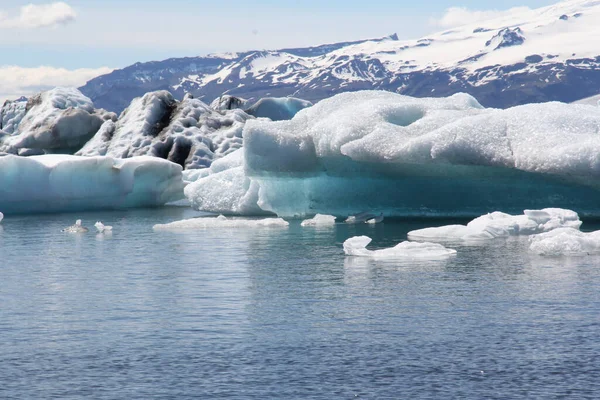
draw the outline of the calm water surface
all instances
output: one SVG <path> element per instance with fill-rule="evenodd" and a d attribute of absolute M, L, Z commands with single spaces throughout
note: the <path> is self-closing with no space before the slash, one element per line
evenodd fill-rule
<path fill-rule="evenodd" d="M 5 218 L 0 233 L 0 399 L 183 399 L 187 398 L 226 399 L 600 399 L 600 257 L 547 259 L 527 254 L 525 239 L 502 240 L 482 246 L 454 246 L 460 254 L 443 262 L 386 262 L 344 257 L 340 245 L 350 236 L 365 234 L 374 238 L 373 247 L 389 247 L 405 239 L 407 231 L 448 221 L 388 221 L 378 226 L 338 224 L 334 229 L 301 228 L 296 221 L 287 229 L 202 230 L 180 233 L 152 231 L 153 225 L 198 215 L 186 208 Z M 59 232 L 80 217 L 90 229 L 97 219 L 114 226 L 113 236 Z"/>

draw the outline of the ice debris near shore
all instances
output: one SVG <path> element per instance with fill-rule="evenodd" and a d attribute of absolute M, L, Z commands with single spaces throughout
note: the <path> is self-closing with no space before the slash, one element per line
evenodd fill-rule
<path fill-rule="evenodd" d="M 558 103 L 532 104 L 504 110 L 483 108 L 471 95 L 459 94 L 445 98 L 415 98 L 382 91 L 364 91 L 339 94 L 300 111 L 292 120 L 276 122 L 258 119 L 248 121 L 243 129 L 244 145 L 242 163 L 199 179 L 186 188 L 186 195 L 198 209 L 234 214 L 249 215 L 259 212 L 269 212 L 286 217 L 297 217 L 317 214 L 353 215 L 366 209 L 389 216 L 431 215 L 452 216 L 478 216 L 493 208 L 515 213 L 521 210 L 548 207 L 576 209 L 587 215 L 600 215 L 600 107 Z M 218 198 L 236 192 L 226 204 Z"/>
<path fill-rule="evenodd" d="M 390 248 L 375 250 L 369 250 L 365 248 L 373 240 L 366 236 L 358 236 L 346 240 L 343 244 L 343 248 L 346 255 L 350 256 L 369 257 L 377 259 L 407 259 L 432 260 L 445 259 L 458 253 L 455 250 L 446 248 L 440 244 L 430 243 L 406 242 L 400 243 L 394 247 Z"/>
<path fill-rule="evenodd" d="M 596 255 L 600 254 L 600 231 L 586 233 L 572 228 L 560 228 L 552 231 L 530 237 L 530 251 L 541 256 L 577 256 Z"/>
<path fill-rule="evenodd" d="M 532 235 L 550 231 L 560 228 L 568 228 L 579 229 L 582 223 L 577 213 L 570 210 L 549 208 L 541 210 L 525 210 L 523 215 L 511 215 L 500 212 L 490 213 L 477 218 L 465 225 L 451 225 L 422 229 L 409 232 L 408 236 L 410 240 L 446 241 L 480 241 L 519 235 Z"/>
<path fill-rule="evenodd" d="M 201 229 L 224 228 L 282 228 L 290 226 L 288 222 L 280 218 L 250 219 L 238 219 L 228 218 L 220 214 L 218 217 L 205 217 L 188 219 L 165 224 L 160 224 L 154 225 L 153 229 L 160 231 L 168 231 L 191 230 Z"/>
<path fill-rule="evenodd" d="M 82 157 L 67 155 L 49 155 L 26 157 L 8 155 L 0 157 L 0 209 L 7 214 L 25 213 L 66 212 L 103 209 L 114 209 L 157 206 L 183 198 L 182 167 L 165 160 L 152 157 L 138 157 L 126 159 L 114 159 L 110 157 Z"/>
<path fill-rule="evenodd" d="M 301 227 L 325 227 L 334 226 L 336 221 L 336 216 L 317 214 L 311 219 L 307 219 L 301 222 Z"/>
<path fill-rule="evenodd" d="M 76 89 L 59 87 L 36 95 L 24 102 L 6 102 L 2 108 L 2 129 L 5 134 L 0 142 L 0 151 L 20 155 L 44 154 L 49 152 L 62 153 L 73 153 L 82 147 L 87 141 L 91 139 L 105 121 L 116 121 L 116 114 L 100 109 L 95 109 L 91 100 Z"/>

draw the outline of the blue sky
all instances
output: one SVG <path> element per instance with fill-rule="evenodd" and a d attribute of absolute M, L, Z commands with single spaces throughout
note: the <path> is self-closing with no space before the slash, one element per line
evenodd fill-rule
<path fill-rule="evenodd" d="M 402 38 L 416 38 L 445 28 L 436 23 L 452 6 L 473 10 L 501 10 L 519 6 L 535 8 L 552 4 L 554 0 L 488 1 L 436 0 L 432 1 L 354 0 L 300 0 L 296 1 L 252 0 L 227 0 L 223 1 L 193 0 L 64 0 L 60 2 L 28 0 L 0 0 L 0 50 L 3 56 L 0 62 L 0 99 L 19 90 L 31 91 L 45 83 L 53 85 L 56 78 L 46 76 L 38 82 L 25 73 L 30 69 L 32 74 L 42 66 L 59 69 L 65 76 L 79 70 L 77 79 L 86 79 L 97 71 L 127 66 L 137 61 L 145 61 L 184 56 L 193 56 L 216 52 L 303 46 L 381 36 L 396 32 Z M 20 87 L 8 90 L 6 74 L 1 71 L 8 66 L 24 69 Z M 69 80 L 61 82 L 55 84 L 70 84 Z"/>

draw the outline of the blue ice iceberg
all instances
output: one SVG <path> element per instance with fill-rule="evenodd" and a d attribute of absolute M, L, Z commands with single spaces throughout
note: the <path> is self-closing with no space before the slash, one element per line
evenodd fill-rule
<path fill-rule="evenodd" d="M 184 185 L 182 178 L 182 166 L 154 157 L 135 157 L 127 159 L 114 159 L 110 157 L 83 157 L 67 155 L 50 155 L 27 157 L 7 155 L 0 158 L 0 208 L 5 214 L 55 212 L 159 206 L 182 198 Z"/>
<path fill-rule="evenodd" d="M 584 215 L 600 215 L 600 108 L 584 105 L 552 103 L 526 105 L 505 110 L 485 109 L 471 95 L 459 94 L 446 98 L 413 98 L 388 92 L 365 91 L 340 94 L 301 111 L 290 121 L 249 120 L 244 127 L 243 157 L 238 153 L 235 166 L 209 174 L 193 183 L 186 189 L 186 195 L 198 209 L 236 214 L 250 214 L 269 212 L 285 217 L 324 214 L 343 216 L 353 215 L 365 210 L 390 216 L 430 215 L 453 216 L 477 216 L 498 209 L 511 213 L 520 213 L 523 209 L 570 208 Z"/>

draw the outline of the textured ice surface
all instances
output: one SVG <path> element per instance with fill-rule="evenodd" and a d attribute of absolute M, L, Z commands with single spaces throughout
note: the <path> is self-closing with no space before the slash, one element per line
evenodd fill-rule
<path fill-rule="evenodd" d="M 500 212 L 494 212 L 477 218 L 465 225 L 452 225 L 423 229 L 409 232 L 408 237 L 412 240 L 448 241 L 472 241 L 487 240 L 515 235 L 529 235 L 547 232 L 559 228 L 568 227 L 578 230 L 582 223 L 575 211 L 559 209 L 545 209 L 543 210 L 526 210 L 523 215 L 511 215 Z"/>
<path fill-rule="evenodd" d="M 366 249 L 366 246 L 373 240 L 365 235 L 348 239 L 343 244 L 344 251 L 346 255 L 351 256 L 370 257 L 380 259 L 410 258 L 415 259 L 443 259 L 456 254 L 455 250 L 446 248 L 440 244 L 430 243 L 403 242 L 392 248 L 373 250 Z"/>
<path fill-rule="evenodd" d="M 286 97 L 282 98 L 264 98 L 259 100 L 250 107 L 246 109 L 246 112 L 251 115 L 258 118 L 268 118 L 274 121 L 290 120 L 301 110 L 312 106 L 313 104 L 308 101 L 292 97 Z"/>
<path fill-rule="evenodd" d="M 82 147 L 98 130 L 106 120 L 116 119 L 116 115 L 102 110 L 96 110 L 91 100 L 73 88 L 56 88 L 31 97 L 27 102 L 24 115 L 20 115 L 18 109 L 11 122 L 6 121 L 10 131 L 5 131 L 11 135 L 4 137 L 0 146 L 0 150 L 15 154 L 42 154 L 46 152 L 60 152 L 73 153 Z M 7 117 L 15 110 L 7 110 Z M 3 115 L 3 126 L 5 121 Z"/>
<path fill-rule="evenodd" d="M 154 225 L 153 229 L 156 230 L 172 231 L 217 228 L 280 228 L 289 226 L 288 222 L 280 218 L 252 219 L 232 219 L 221 215 L 217 217 L 211 217 L 187 219 L 166 224 L 160 224 Z"/>
<path fill-rule="evenodd" d="M 7 134 L 13 134 L 16 130 L 19 124 L 26 113 L 26 109 L 27 101 L 25 100 L 23 101 L 6 101 L 0 111 L 0 130 Z"/>
<path fill-rule="evenodd" d="M 116 123 L 106 122 L 97 133 L 77 154 L 86 156 L 107 155 L 117 158 L 125 158 L 143 155 L 148 155 L 166 159 L 189 169 L 204 168 L 210 166 L 213 161 L 242 147 L 242 129 L 246 120 L 251 117 L 239 109 L 216 111 L 201 101 L 188 95 L 180 103 L 167 91 L 149 92 L 142 97 L 133 100 L 131 104 L 121 115 Z"/>
<path fill-rule="evenodd" d="M 257 209 L 283 216 L 304 216 L 318 213 L 345 216 L 367 211 L 398 216 L 421 215 L 477 216 L 498 208 L 513 214 L 527 208 L 536 209 L 546 207 L 570 208 L 587 215 L 600 215 L 600 134 L 600 107 L 557 103 L 535 104 L 504 110 L 484 109 L 471 96 L 460 94 L 446 98 L 418 99 L 378 90 L 340 94 L 301 111 L 290 121 L 249 120 L 244 128 L 244 165 L 226 173 L 221 171 L 222 190 L 211 189 L 216 195 L 236 186 L 235 193 L 244 194 L 245 207 L 234 201 L 228 210 L 223 202 L 205 197 L 197 208 L 228 213 L 254 213 Z M 257 201 L 246 196 L 250 188 Z M 217 203 L 221 204 L 218 210 L 210 206 Z"/>
<path fill-rule="evenodd" d="M 313 217 L 313 218 L 302 221 L 301 226 L 306 227 L 312 226 L 316 227 L 320 227 L 331 226 L 335 225 L 336 218 L 335 216 L 318 214 Z"/>
<path fill-rule="evenodd" d="M 248 104 L 248 100 L 242 98 L 229 95 L 223 95 L 213 100 L 210 105 L 211 108 L 218 111 L 223 111 L 235 109 L 244 109 Z"/>
<path fill-rule="evenodd" d="M 550 232 L 544 233 L 530 237 L 530 251 L 543 256 L 582 256 L 594 254 L 600 254 L 600 231 L 585 233 L 573 228 L 560 228 Z"/>
<path fill-rule="evenodd" d="M 50 155 L 27 157 L 8 155 L 0 158 L 0 209 L 7 214 L 43 212 L 55 212 L 157 206 L 183 198 L 183 183 L 180 165 L 152 157 L 140 157 L 119 160 L 108 157 L 83 157 L 64 155 Z"/>

